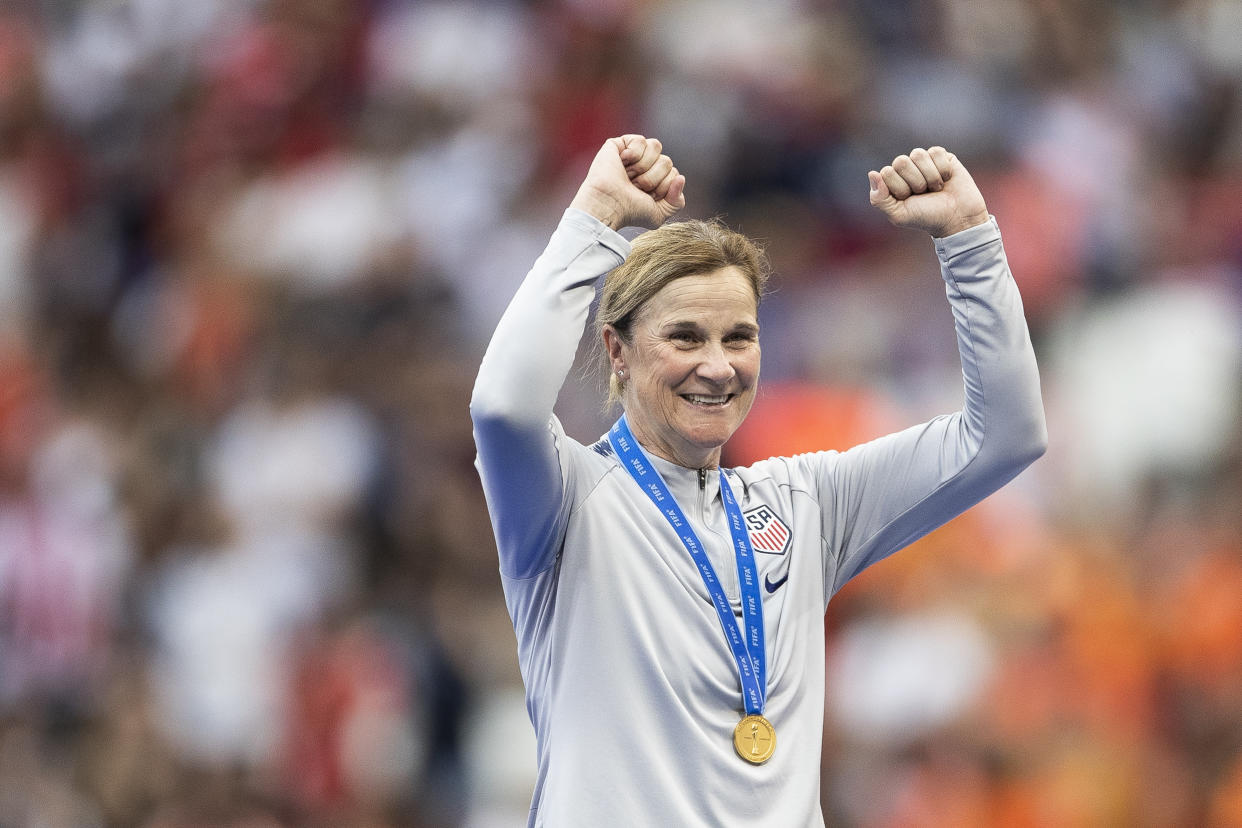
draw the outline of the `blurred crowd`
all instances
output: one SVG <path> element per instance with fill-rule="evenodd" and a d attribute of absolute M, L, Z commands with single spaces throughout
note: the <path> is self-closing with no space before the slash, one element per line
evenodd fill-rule
<path fill-rule="evenodd" d="M 778 276 L 762 310 L 765 386 L 727 461 L 851 444 L 959 407 L 961 369 L 930 241 L 889 227 L 868 207 L 866 173 L 915 146 L 947 145 L 971 168 L 1001 226 L 1040 358 L 1051 439 L 1049 454 L 1000 494 L 846 586 L 829 607 L 823 802 L 831 826 L 1242 826 L 1242 8 L 1235 0 L 527 0 L 15 0 L 0 8 L 0 826 L 392 826 L 523 825 L 535 761 L 466 411 L 473 374 L 492 328 L 605 137 L 630 131 L 659 136 L 687 178 L 688 215 L 716 216 L 766 243 Z M 570 435 L 593 441 L 612 420 L 585 355 L 558 409 Z"/>

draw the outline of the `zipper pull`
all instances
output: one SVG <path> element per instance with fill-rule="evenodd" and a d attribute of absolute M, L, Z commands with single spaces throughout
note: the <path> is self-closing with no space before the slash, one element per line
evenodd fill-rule
<path fill-rule="evenodd" d="M 702 491 L 706 490 L 705 489 L 707 478 L 707 470 L 703 468 L 698 469 L 698 474 L 700 489 Z"/>

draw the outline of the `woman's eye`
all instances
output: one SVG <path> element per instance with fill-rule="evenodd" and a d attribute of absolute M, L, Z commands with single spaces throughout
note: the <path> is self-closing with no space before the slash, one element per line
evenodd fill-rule
<path fill-rule="evenodd" d="M 690 343 L 696 341 L 696 340 L 693 334 L 687 331 L 677 331 L 672 334 L 670 338 L 675 342 L 684 343 Z"/>

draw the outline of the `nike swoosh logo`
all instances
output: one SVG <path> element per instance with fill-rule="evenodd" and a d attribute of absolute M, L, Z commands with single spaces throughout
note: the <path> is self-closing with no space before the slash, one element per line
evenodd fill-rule
<path fill-rule="evenodd" d="M 783 577 L 774 583 L 767 574 L 764 581 L 765 587 L 769 593 L 773 593 L 778 589 L 785 584 L 789 577 L 789 572 L 787 571 Z"/>

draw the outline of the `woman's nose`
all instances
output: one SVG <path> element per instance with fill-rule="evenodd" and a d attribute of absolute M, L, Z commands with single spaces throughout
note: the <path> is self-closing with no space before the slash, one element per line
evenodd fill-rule
<path fill-rule="evenodd" d="M 722 344 L 718 343 L 709 343 L 706 347 L 698 371 L 700 376 L 714 383 L 723 384 L 732 379 L 736 372 Z"/>

